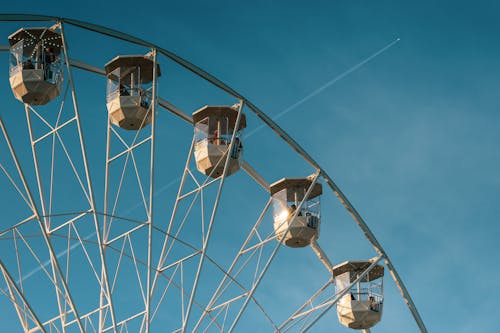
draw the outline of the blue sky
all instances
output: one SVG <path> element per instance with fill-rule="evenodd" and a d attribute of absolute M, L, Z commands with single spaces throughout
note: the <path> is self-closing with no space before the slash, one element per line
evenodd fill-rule
<path fill-rule="evenodd" d="M 497 239 L 500 234 L 498 196 L 500 188 L 500 120 L 498 90 L 500 83 L 500 48 L 496 45 L 500 32 L 500 4 L 493 1 L 462 2 L 452 1 L 405 3 L 394 1 L 254 1 L 250 2 L 220 1 L 199 1 L 143 3 L 129 1 L 77 2 L 70 6 L 65 2 L 2 3 L 2 13 L 30 13 L 68 17 L 99 24 L 129 33 L 172 51 L 213 74 L 255 103 L 272 118 L 400 37 L 393 46 L 311 98 L 292 109 L 277 121 L 333 178 L 365 219 L 391 258 L 411 293 L 429 331 L 478 332 L 491 330 L 491 316 L 498 313 L 496 301 L 500 296 L 496 283 L 500 250 Z M 335 262 L 366 253 L 361 234 L 330 194 L 323 202 L 324 216 L 329 218 L 332 229 L 325 228 L 320 240 Z M 263 130 L 248 149 L 248 157 L 273 181 L 284 171 L 299 172 L 294 159 L 288 155 L 274 164 L 272 158 L 280 145 L 265 140 L 273 137 Z M 395 311 L 387 310 L 380 328 L 372 331 L 396 332 L 417 331 L 388 274 L 385 281 L 388 295 L 387 306 L 394 303 Z M 162 86 L 171 100 L 191 113 L 199 101 L 189 101 L 185 86 L 192 78 L 185 76 L 176 88 L 175 74 L 164 71 L 162 80 L 171 80 Z M 96 55 L 95 65 L 104 64 L 116 51 L 105 44 L 89 43 L 89 37 L 72 48 L 86 60 Z M 22 145 L 25 127 L 12 125 L 17 119 L 5 107 L 1 113 L 13 137 Z M 175 192 L 176 186 L 166 187 L 177 175 L 158 176 L 157 188 Z M 191 130 L 165 128 L 173 143 L 168 149 L 174 152 L 180 145 L 175 140 L 177 133 L 187 133 Z M 8 87 L 0 92 L 1 99 L 16 106 Z M 341 330 L 332 313 L 323 328 Z M 0 320 L 9 327 L 17 327 L 17 319 L 7 318 L 0 312 Z M 99 103 L 81 98 L 83 104 L 93 111 Z M 7 56 L 1 55 L 5 65 L 2 85 L 6 86 Z M 171 156 L 184 156 L 188 148 L 184 146 Z M 29 146 L 24 146 L 18 153 L 29 156 Z M 99 88 L 83 86 L 83 91 L 91 93 Z M 94 126 L 93 119 L 83 125 Z M 159 163 L 168 163 L 161 157 Z"/>

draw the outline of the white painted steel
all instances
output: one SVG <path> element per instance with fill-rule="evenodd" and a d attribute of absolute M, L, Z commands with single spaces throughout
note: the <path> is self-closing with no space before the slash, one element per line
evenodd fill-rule
<path fill-rule="evenodd" d="M 38 330 L 45 331 L 47 326 L 52 330 L 59 321 L 62 332 L 69 325 L 76 325 L 80 332 L 87 331 L 83 325 L 94 325 L 92 315 L 99 312 L 99 320 L 96 330 L 100 332 L 127 330 L 127 323 L 142 317 L 141 332 L 149 333 L 151 322 L 157 314 L 169 288 L 176 288 L 189 294 L 186 304 L 182 296 L 182 326 L 175 331 L 187 331 L 191 320 L 193 306 L 203 310 L 192 331 L 199 331 L 204 318 L 209 318 L 210 324 L 221 330 L 233 331 L 250 301 L 254 303 L 264 316 L 270 317 L 254 296 L 255 292 L 278 251 L 282 242 L 277 244 L 269 257 L 264 257 L 257 251 L 274 240 L 273 236 L 262 237 L 257 230 L 269 208 L 270 200 L 266 205 L 245 242 L 227 271 L 220 267 L 225 275 L 206 306 L 195 303 L 200 274 L 205 262 L 217 265 L 206 252 L 228 167 L 228 158 L 224 163 L 224 174 L 219 179 L 197 183 L 198 188 L 190 193 L 182 193 L 187 177 L 195 178 L 189 167 L 193 153 L 194 139 L 189 153 L 167 231 L 158 230 L 153 224 L 154 192 L 155 115 L 157 106 L 161 106 L 184 121 L 191 122 L 192 118 L 174 105 L 158 96 L 156 90 L 156 55 L 163 55 L 237 99 L 240 105 L 236 129 L 239 123 L 242 107 L 247 107 L 317 171 L 306 198 L 315 183 L 321 178 L 329 186 L 379 255 L 377 262 L 383 259 L 421 332 L 428 332 L 409 293 L 388 256 L 365 222 L 333 180 L 299 144 L 255 105 L 230 87 L 207 72 L 165 49 L 127 34 L 97 25 L 71 19 L 39 15 L 24 15 L 0 14 L 0 21 L 29 21 L 54 22 L 61 32 L 65 51 L 67 46 L 64 34 L 64 25 L 70 25 L 115 38 L 151 49 L 155 64 L 154 71 L 152 123 L 150 137 L 138 142 L 126 143 L 108 121 L 104 213 L 97 212 L 94 200 L 94 190 L 90 175 L 86 152 L 86 146 L 80 124 L 76 91 L 71 72 L 71 66 L 103 76 L 103 71 L 97 67 L 72 59 L 64 52 L 68 82 L 67 90 L 71 95 L 74 117 L 62 124 L 58 124 L 39 137 L 35 137 L 31 123 L 31 117 L 39 118 L 50 126 L 36 110 L 26 104 L 25 109 L 29 128 L 36 179 L 41 205 L 37 207 L 22 173 L 21 168 L 17 165 L 31 210 L 33 215 L 0 233 L 14 232 L 26 241 L 19 228 L 32 221 L 38 223 L 50 257 L 51 275 L 58 303 L 59 314 L 47 323 L 40 322 L 23 295 L 23 291 L 11 277 L 2 263 L 2 274 L 8 285 L 11 299 L 14 294 L 20 295 L 13 302 L 24 330 L 28 331 L 27 314 L 35 322 Z M 62 141 L 59 133 L 72 123 L 76 123 L 78 140 L 83 166 L 78 166 L 71 158 L 69 151 L 65 151 L 77 176 L 77 167 L 85 175 L 84 179 L 78 178 L 83 192 L 89 203 L 88 210 L 58 226 L 51 227 L 51 197 L 45 198 L 44 192 L 50 184 L 45 184 L 41 176 L 37 147 L 42 141 L 52 138 L 54 144 Z M 88 257 L 85 238 L 77 233 L 77 221 L 85 215 L 91 215 L 95 225 L 95 235 L 98 245 L 100 267 L 91 266 L 101 288 L 98 308 L 84 314 L 79 313 L 57 256 L 52 246 L 52 233 L 67 227 L 75 230 L 78 242 Z M 139 179 L 134 151 L 143 145 L 150 143 L 150 161 L 149 184 L 147 189 L 140 188 L 148 218 L 144 223 L 112 238 L 108 235 L 113 219 L 122 217 L 115 215 L 118 196 L 113 205 L 109 206 L 109 165 L 122 156 L 130 160 Z M 202 217 L 203 233 L 203 243 L 200 249 L 193 248 L 192 253 L 165 266 L 166 260 L 173 245 L 180 241 L 172 231 L 174 221 L 178 216 L 177 208 L 180 201 L 191 197 L 195 198 L 187 213 L 188 215 L 197 197 L 203 199 L 205 189 L 219 181 L 219 186 L 215 202 L 211 208 L 212 213 L 207 224 Z M 118 249 L 119 261 L 116 272 L 120 269 L 121 261 L 131 256 L 138 273 L 145 269 L 147 273 L 145 285 L 140 286 L 144 300 L 144 309 L 125 318 L 116 319 L 113 301 L 113 288 L 115 281 L 111 281 L 106 256 L 107 248 L 123 241 L 122 249 Z M 218 304 L 218 300 L 231 284 L 238 285 L 237 276 L 244 268 L 235 269 L 236 263 L 249 253 L 266 263 L 262 271 L 256 271 L 252 287 L 248 289 L 243 287 L 240 294 Z M 167 278 L 168 283 L 158 304 L 151 303 L 160 279 L 164 279 L 167 271 L 174 269 L 182 274 L 185 264 L 199 257 L 193 285 L 176 287 L 172 279 Z M 307 331 L 335 304 L 342 295 L 336 295 L 336 298 L 306 311 L 302 307 L 279 327 L 269 320 L 277 332 L 305 316 L 315 315 L 315 319 L 301 330 Z M 136 258 L 132 236 L 147 226 L 147 259 L 145 263 Z M 156 230 L 165 236 L 162 250 L 157 264 L 153 264 L 152 249 L 152 235 Z M 269 189 L 268 183 L 247 163 L 243 161 L 242 169 L 264 188 Z M 231 304 L 235 304 L 245 299 L 236 317 L 226 324 L 225 312 Z M 331 269 L 331 262 L 315 241 L 311 246 L 327 269 Z M 127 147 L 115 157 L 110 154 L 111 140 L 115 137 Z M 311 304 L 332 282 L 328 283 L 305 304 Z M 250 239 L 255 236 L 259 237 L 260 243 L 250 245 Z M 3 136 L 9 141 L 2 121 Z M 16 161 L 14 149 L 10 146 L 12 156 Z M 131 250 L 130 254 L 125 251 L 127 243 Z M 68 314 L 72 314 L 75 319 L 67 320 Z M 123 177 L 117 186 L 121 188 L 123 181 Z M 247 258 L 242 267 L 249 263 Z M 186 217 L 181 218 L 183 224 Z"/>

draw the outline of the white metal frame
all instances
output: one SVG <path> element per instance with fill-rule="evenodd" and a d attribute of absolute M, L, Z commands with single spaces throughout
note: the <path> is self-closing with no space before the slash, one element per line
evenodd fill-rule
<path fill-rule="evenodd" d="M 153 225 L 154 199 L 154 168 L 156 111 L 159 105 L 188 123 L 193 119 L 174 105 L 157 96 L 157 55 L 161 54 L 239 100 L 238 117 L 234 129 L 238 128 L 243 108 L 255 113 L 260 119 L 316 170 L 312 183 L 296 214 L 310 193 L 315 183 L 321 179 L 328 185 L 379 255 L 375 261 L 358 279 L 362 278 L 378 261 L 383 260 L 421 332 L 428 332 L 408 291 L 388 256 L 360 215 L 332 179 L 303 148 L 263 112 L 243 96 L 210 74 L 167 50 L 145 41 L 112 29 L 72 19 L 38 15 L 20 15 L 0 14 L 0 21 L 36 21 L 53 22 L 62 35 L 65 61 L 68 78 L 66 92 L 71 94 L 73 116 L 63 123 L 52 124 L 31 106 L 25 104 L 40 203 L 36 204 L 26 181 L 3 123 L 0 119 L 3 134 L 7 142 L 23 185 L 17 189 L 34 214 L 1 233 L 0 237 L 11 232 L 14 245 L 18 241 L 30 244 L 20 227 L 28 223 L 38 224 L 50 258 L 50 271 L 46 269 L 46 265 L 36 254 L 36 250 L 30 249 L 39 262 L 42 270 L 53 283 L 58 303 L 58 315 L 45 322 L 40 321 L 23 292 L 23 283 L 15 280 L 0 258 L 0 269 L 8 287 L 3 292 L 13 303 L 24 331 L 65 332 L 67 327 L 74 326 L 81 332 L 128 332 L 130 321 L 141 320 L 140 331 L 147 333 L 170 288 L 180 290 L 182 317 L 176 332 L 186 332 L 192 324 L 194 331 L 205 331 L 213 327 L 221 331 L 233 332 L 249 302 L 253 302 L 267 319 L 276 332 L 285 332 L 301 323 L 300 332 L 306 332 L 328 311 L 346 291 L 319 301 L 333 281 L 331 278 L 300 308 L 281 324 L 275 323 L 253 295 L 284 241 L 275 242 L 275 235 L 263 235 L 258 229 L 270 206 L 270 199 L 266 204 L 247 238 L 228 269 L 224 269 L 208 256 L 207 250 L 229 164 L 229 157 L 224 162 L 224 174 L 216 179 L 205 178 L 200 183 L 191 170 L 194 138 L 187 159 L 177 197 L 167 231 L 163 231 Z M 108 123 L 104 212 L 98 212 L 94 199 L 94 189 L 90 175 L 83 132 L 81 128 L 76 90 L 71 71 L 71 66 L 102 75 L 103 70 L 70 58 L 64 33 L 64 25 L 71 25 L 149 48 L 154 62 L 152 114 L 151 126 L 140 131 L 149 131 L 147 137 L 137 143 L 138 134 L 130 144 Z M 68 272 L 62 269 L 61 260 L 53 247 L 53 237 L 67 229 L 67 253 L 62 258 L 68 259 L 75 243 L 81 248 L 100 288 L 99 306 L 88 313 L 79 313 L 68 284 Z M 123 180 L 118 185 L 109 182 L 110 165 L 120 158 L 127 159 L 123 171 L 131 159 L 138 180 L 147 217 L 147 221 L 132 221 L 136 226 L 110 239 L 109 232 L 114 219 L 128 219 L 115 210 Z M 58 212 L 52 212 L 52 185 L 54 181 L 54 147 L 57 142 L 61 145 L 88 202 L 88 207 L 69 215 L 65 221 L 54 226 L 51 219 Z M 144 308 L 125 318 L 116 318 L 113 290 L 122 259 L 133 261 L 144 300 Z M 212 209 L 207 223 L 202 217 L 202 242 L 200 246 L 185 243 L 176 236 L 198 199 L 202 210 Z M 201 272 L 207 260 L 225 274 L 207 305 L 195 301 Z M 40 171 L 41 167 L 37 147 L 41 142 L 52 139 L 52 169 L 48 185 Z M 150 158 L 147 187 L 143 188 L 134 155 L 135 150 L 150 143 Z M 64 147 L 63 130 L 73 124 L 77 127 L 76 135 L 80 148 L 80 166 Z M 143 228 L 147 229 L 146 249 L 147 253 L 145 261 L 137 257 L 132 238 L 135 233 L 141 232 Z M 175 279 L 177 274 L 182 276 L 183 268 L 190 260 L 198 263 L 193 283 L 189 285 L 178 284 Z M 250 285 L 240 284 L 237 277 L 249 267 L 253 255 L 264 267 L 252 267 L 255 277 Z M 167 264 L 171 249 L 180 243 L 193 249 L 191 254 Z M 242 161 L 241 168 L 263 187 L 269 191 L 269 185 L 247 162 Z M 90 216 L 94 224 L 94 235 L 82 235 L 79 231 L 79 220 Z M 215 200 L 210 208 L 204 204 L 204 188 L 218 184 Z M 157 262 L 153 256 L 153 235 L 156 231 L 165 239 Z M 310 245 L 327 269 L 331 271 L 332 263 L 316 241 Z M 47 125 L 48 131 L 37 138 L 32 125 L 33 116 Z M 178 215 L 177 208 L 180 201 L 192 199 L 191 205 L 185 216 Z M 120 141 L 124 147 L 121 153 L 110 157 L 112 140 Z M 117 266 L 111 268 L 106 258 L 111 249 L 119 256 Z M 198 184 L 195 190 L 183 192 L 188 177 Z M 92 259 L 87 247 L 96 243 L 100 257 Z M 111 187 L 116 185 L 118 190 L 114 205 L 109 205 Z M 231 319 L 227 313 L 230 306 L 240 306 L 237 315 Z M 231 284 L 240 288 L 241 294 L 225 294 Z M 263 256 L 263 247 L 273 247 L 270 257 Z M 63 104 L 67 97 L 63 95 L 59 113 L 70 109 Z M 194 322 L 193 307 L 203 314 Z M 140 274 L 145 274 L 145 286 L 141 284 Z M 230 152 L 236 134 L 235 130 L 229 148 Z M 48 199 L 45 194 L 48 187 L 51 191 Z M 166 286 L 160 287 L 160 280 L 166 281 Z M 21 260 L 16 248 L 17 262 Z M 93 319 L 98 313 L 98 320 Z"/>

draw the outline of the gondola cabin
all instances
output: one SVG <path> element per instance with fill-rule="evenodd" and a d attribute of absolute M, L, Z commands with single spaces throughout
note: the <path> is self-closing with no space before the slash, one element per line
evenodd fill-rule
<path fill-rule="evenodd" d="M 319 237 L 320 213 L 320 197 L 322 193 L 322 185 L 316 182 L 313 188 L 303 205 L 299 208 L 300 203 L 304 198 L 309 188 L 312 184 L 312 180 L 308 178 L 292 179 L 283 178 L 270 186 L 270 190 L 273 204 L 273 224 L 275 233 L 278 241 L 283 240 L 284 244 L 290 247 L 302 247 L 306 246 Z"/>
<path fill-rule="evenodd" d="M 135 55 L 122 55 L 115 58 L 105 65 L 105 70 L 107 78 L 107 92 L 106 99 L 109 116 L 111 123 L 126 130 L 137 130 L 151 123 L 152 117 L 152 91 L 154 75 L 154 62 L 149 56 Z M 156 77 L 160 76 L 160 67 L 157 66 Z"/>
<path fill-rule="evenodd" d="M 354 329 L 367 329 L 378 323 L 381 319 L 383 307 L 383 285 L 384 267 L 377 264 L 357 283 L 345 294 L 341 297 L 337 304 L 337 314 L 340 322 L 345 326 Z M 333 268 L 333 275 L 335 279 L 335 287 L 337 295 L 343 291 L 359 277 L 373 262 L 369 260 L 364 261 L 348 261 L 338 265 Z"/>
<path fill-rule="evenodd" d="M 22 102 L 31 105 L 44 105 L 60 95 L 63 78 L 61 55 L 63 46 L 60 33 L 50 28 L 22 28 L 17 31 L 8 37 L 10 46 L 10 58 L 9 79 L 11 87 L 15 97 Z"/>
<path fill-rule="evenodd" d="M 238 111 L 235 107 L 229 106 L 205 106 L 192 114 L 195 131 L 195 140 L 194 153 L 197 169 L 209 177 L 216 178 L 222 175 L 224 170 L 226 160 L 229 154 L 229 162 L 227 176 L 232 174 L 239 170 L 243 149 L 241 132 L 246 126 L 246 118 L 244 114 L 241 115 L 241 119 L 235 137 L 235 141 L 232 147 L 231 151 L 229 151 L 231 140 L 236 126 L 236 122 L 238 115 Z"/>

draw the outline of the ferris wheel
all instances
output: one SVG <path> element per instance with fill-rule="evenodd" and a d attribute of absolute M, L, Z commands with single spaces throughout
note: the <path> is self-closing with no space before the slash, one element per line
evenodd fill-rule
<path fill-rule="evenodd" d="M 161 47 L 119 31 L 73 19 L 32 15 L 0 15 L 0 21 L 9 29 L 8 45 L 2 48 L 10 63 L 8 81 L 12 98 L 1 111 L 0 162 L 4 217 L 0 225 L 0 270 L 2 278 L 1 300 L 11 304 L 22 332 L 315 332 L 361 330 L 368 332 L 392 312 L 384 300 L 383 277 L 390 275 L 408 309 L 417 331 L 428 332 L 411 297 L 389 257 L 362 218 L 326 171 L 290 136 L 252 102 L 204 70 Z M 329 227 L 333 217 L 324 213 L 325 202 L 336 200 L 363 234 L 362 242 L 371 246 L 372 256 L 332 262 Z M 101 55 L 87 50 L 98 45 L 109 45 Z M 280 167 L 284 149 L 288 149 L 287 167 Z M 252 135 L 263 125 L 262 135 Z M 274 151 L 270 140 L 281 147 Z"/>

